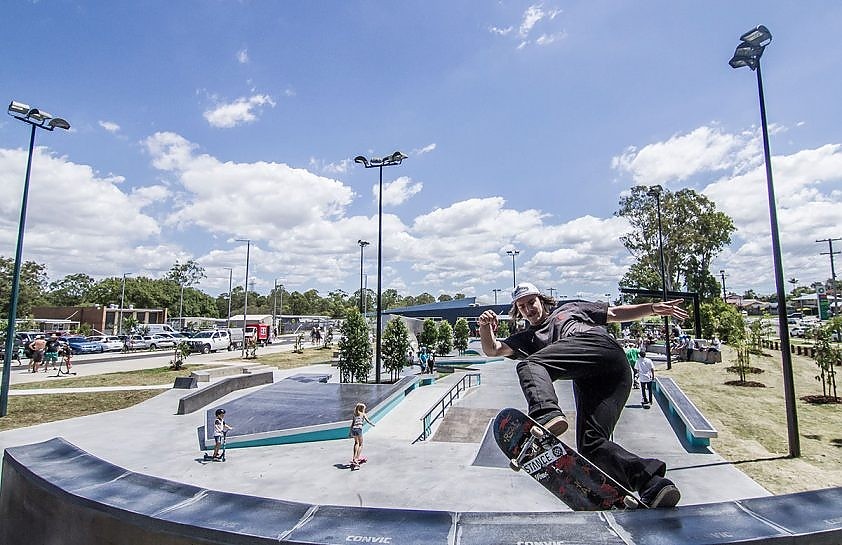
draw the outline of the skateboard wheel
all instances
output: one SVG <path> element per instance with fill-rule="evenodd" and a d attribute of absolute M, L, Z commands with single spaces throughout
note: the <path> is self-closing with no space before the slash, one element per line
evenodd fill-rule
<path fill-rule="evenodd" d="M 530 428 L 530 433 L 534 438 L 539 439 L 539 440 L 543 438 L 545 434 L 543 429 L 533 426 L 535 427 Z"/>
<path fill-rule="evenodd" d="M 509 465 L 510 469 L 514 470 L 515 471 L 520 471 L 521 467 L 517 460 L 512 459 L 511 461 L 510 459 Z"/>
<path fill-rule="evenodd" d="M 623 502 L 627 510 L 628 509 L 636 509 L 640 507 L 639 501 L 635 498 L 627 495 L 623 498 Z"/>

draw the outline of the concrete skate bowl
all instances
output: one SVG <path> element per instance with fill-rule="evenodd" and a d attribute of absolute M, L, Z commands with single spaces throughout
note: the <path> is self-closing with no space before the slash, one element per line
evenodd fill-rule
<path fill-rule="evenodd" d="M 601 544 L 691 545 L 730 543 L 785 544 L 833 544 L 842 542 L 842 487 L 788 495 L 647 511 L 527 513 L 494 513 L 430 511 L 314 505 L 216 491 L 128 471 L 89 454 L 59 437 L 44 442 L 5 449 L 0 490 L 0 543 L 7 545 L 84 545 L 110 543 L 138 545 L 283 544 L 332 544 L 377 543 L 395 545 Z"/>

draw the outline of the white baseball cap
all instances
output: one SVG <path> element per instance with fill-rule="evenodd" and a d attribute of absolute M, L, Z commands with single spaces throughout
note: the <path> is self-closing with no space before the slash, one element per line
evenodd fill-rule
<path fill-rule="evenodd" d="M 540 293 L 536 286 L 530 283 L 526 282 L 524 283 L 519 283 L 516 287 L 512 292 L 512 302 L 515 303 L 519 300 L 525 297 L 533 295 L 539 295 Z"/>

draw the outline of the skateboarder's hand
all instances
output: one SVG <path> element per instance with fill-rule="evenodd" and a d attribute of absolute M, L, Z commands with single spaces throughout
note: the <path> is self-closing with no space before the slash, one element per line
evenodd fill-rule
<path fill-rule="evenodd" d="M 477 322 L 480 327 L 487 325 L 491 327 L 492 331 L 497 331 L 498 321 L 497 316 L 495 312 L 491 310 L 486 310 L 478 317 Z"/>
<path fill-rule="evenodd" d="M 652 304 L 652 310 L 655 315 L 662 316 L 670 316 L 682 320 L 687 318 L 688 314 L 684 309 L 679 306 L 684 303 L 682 299 L 676 299 L 668 301 L 660 302 Z"/>

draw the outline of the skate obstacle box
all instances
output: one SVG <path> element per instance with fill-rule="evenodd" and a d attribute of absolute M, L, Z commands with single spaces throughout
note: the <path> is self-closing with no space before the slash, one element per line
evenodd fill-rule
<path fill-rule="evenodd" d="M 799 544 L 833 544 L 842 542 L 842 487 L 780 496 L 639 511 L 510 513 L 459 512 L 316 505 L 216 491 L 129 471 L 87 453 L 60 437 L 43 442 L 5 449 L 0 490 L 0 541 L 3 545 L 121 543 L 137 545 L 322 544 L 375 543 L 397 545 L 477 545 L 526 543 L 571 543 L 608 545 Z"/>
<path fill-rule="evenodd" d="M 710 443 L 710 438 L 714 438 L 718 435 L 717 431 L 701 412 L 670 377 L 655 377 L 655 390 L 657 399 L 662 403 L 663 410 L 673 424 L 683 427 L 685 438 L 692 448 L 707 448 Z"/>

